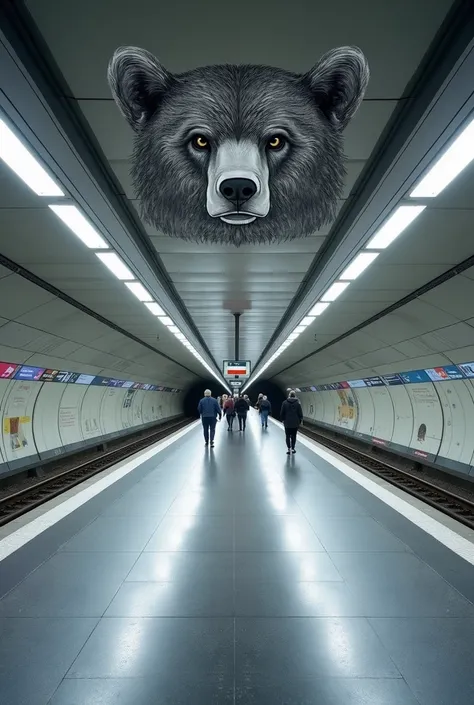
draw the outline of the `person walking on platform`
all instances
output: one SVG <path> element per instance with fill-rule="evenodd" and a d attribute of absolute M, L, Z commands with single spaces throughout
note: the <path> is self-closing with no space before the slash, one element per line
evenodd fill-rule
<path fill-rule="evenodd" d="M 228 425 L 228 431 L 232 432 L 232 428 L 235 415 L 234 399 L 228 397 L 224 403 L 224 413 L 226 417 Z"/>
<path fill-rule="evenodd" d="M 297 433 L 299 427 L 303 420 L 303 413 L 301 405 L 294 391 L 290 391 L 287 400 L 284 401 L 281 408 L 280 417 L 285 427 L 285 431 L 287 450 L 287 455 L 289 455 L 296 452 L 295 448 Z"/>
<path fill-rule="evenodd" d="M 245 431 L 246 425 L 247 414 L 249 410 L 249 404 L 246 400 L 244 396 L 241 395 L 235 403 L 235 409 L 239 422 L 239 432 Z"/>
<path fill-rule="evenodd" d="M 260 416 L 262 428 L 268 429 L 268 417 L 271 412 L 271 404 L 266 396 L 264 395 L 259 405 Z"/>
<path fill-rule="evenodd" d="M 204 393 L 204 396 L 199 403 L 198 407 L 198 411 L 201 417 L 205 441 L 205 445 L 208 446 L 210 441 L 211 448 L 214 448 L 214 441 L 217 418 L 221 420 L 222 416 L 222 412 L 216 399 L 211 396 L 211 391 L 207 388 Z"/>

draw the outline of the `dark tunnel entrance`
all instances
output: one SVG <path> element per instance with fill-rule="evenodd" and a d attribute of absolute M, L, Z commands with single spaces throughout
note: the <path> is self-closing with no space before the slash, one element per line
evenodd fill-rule
<path fill-rule="evenodd" d="M 217 397 L 227 392 L 221 384 L 212 378 L 210 379 L 202 379 L 195 383 L 186 391 L 183 402 L 183 413 L 188 417 L 193 417 L 198 418 L 197 406 L 200 400 L 204 395 L 204 389 L 211 389 L 212 396 Z"/>
<path fill-rule="evenodd" d="M 272 405 L 272 415 L 277 419 L 279 419 L 281 405 L 286 397 L 284 390 L 276 383 L 263 379 L 259 380 L 252 384 L 248 392 L 252 405 L 255 405 L 257 398 L 260 393 L 265 394 L 268 398 Z"/>

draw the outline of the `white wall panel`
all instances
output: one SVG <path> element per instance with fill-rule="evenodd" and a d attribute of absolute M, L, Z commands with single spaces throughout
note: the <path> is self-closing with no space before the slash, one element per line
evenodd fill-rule
<path fill-rule="evenodd" d="M 54 449 L 60 449 L 62 444 L 58 424 L 58 414 L 61 398 L 67 385 L 51 383 L 45 383 L 37 386 L 41 387 L 37 396 L 34 412 L 33 423 L 33 430 L 35 442 L 38 453 L 42 454 Z"/>
<path fill-rule="evenodd" d="M 105 435 L 122 430 L 122 410 L 123 400 L 127 390 L 110 387 L 105 389 L 101 401 L 99 416 L 100 427 Z"/>
<path fill-rule="evenodd" d="M 375 414 L 372 397 L 369 388 L 361 389 L 353 390 L 353 394 L 356 400 L 358 413 L 356 423 L 354 428 L 358 433 L 362 433 L 370 436 L 374 436 Z"/>
<path fill-rule="evenodd" d="M 388 388 L 393 404 L 395 421 L 394 422 L 393 434 L 391 440 L 395 443 L 402 446 L 408 447 L 412 438 L 414 421 L 413 416 L 413 410 L 410 398 L 406 390 L 405 386 L 393 386 Z"/>
<path fill-rule="evenodd" d="M 102 399 L 104 395 L 109 389 L 97 386 L 88 386 L 82 401 L 80 420 L 83 438 L 86 440 L 102 435 L 104 432 L 101 427 L 100 420 L 100 411 Z"/>
<path fill-rule="evenodd" d="M 474 451 L 474 431 L 471 420 L 474 416 L 474 405 L 473 396 L 474 390 L 470 382 L 460 381 L 454 381 L 444 382 L 436 387 L 442 406 L 444 420 L 443 427 L 443 438 L 439 452 L 439 456 L 463 463 L 470 464 Z"/>
<path fill-rule="evenodd" d="M 384 387 L 373 387 L 369 389 L 372 399 L 374 410 L 374 420 L 373 437 L 381 439 L 391 441 L 393 437 L 395 419 L 394 408 L 394 404 L 391 397 L 389 388 Z"/>
<path fill-rule="evenodd" d="M 131 410 L 132 414 L 132 426 L 134 427 L 142 424 L 142 404 L 144 395 L 149 393 L 142 390 L 137 390 L 132 400 Z"/>
<path fill-rule="evenodd" d="M 81 416 L 82 401 L 88 388 L 81 385 L 70 384 L 66 384 L 64 393 L 61 398 L 59 409 L 59 430 L 63 447 L 84 441 L 82 433 Z"/>
<path fill-rule="evenodd" d="M 324 411 L 323 422 L 332 425 L 336 425 L 337 412 L 337 408 L 339 401 L 339 399 L 335 393 L 336 392 L 326 392 L 323 397 Z"/>
<path fill-rule="evenodd" d="M 2 423 L 0 437 L 0 462 L 3 464 L 6 460 L 5 439 L 3 431 L 3 417 L 4 401 L 7 396 L 9 387 L 12 382 L 4 379 L 0 379 L 0 419 Z"/>

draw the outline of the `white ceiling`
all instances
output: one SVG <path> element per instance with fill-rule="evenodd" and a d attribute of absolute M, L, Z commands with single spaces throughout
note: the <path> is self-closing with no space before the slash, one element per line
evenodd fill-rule
<path fill-rule="evenodd" d="M 345 44 L 359 44 L 368 57 L 372 75 L 366 99 L 346 132 L 347 177 L 341 205 L 357 196 L 358 179 L 379 138 L 451 4 L 451 0 L 404 0 L 394 3 L 366 0 L 355 5 L 349 0 L 320 1 L 296 0 L 289 6 L 279 0 L 270 6 L 244 0 L 239 3 L 239 17 L 247 18 L 244 43 L 241 22 L 233 24 L 234 9 L 214 0 L 203 3 L 181 0 L 163 5 L 152 0 L 115 0 L 113 6 L 93 0 L 27 0 L 28 7 L 71 91 L 63 97 L 79 107 L 89 124 L 117 181 L 117 195 L 139 211 L 129 175 L 132 134 L 111 98 L 105 77 L 108 59 L 119 44 L 136 44 L 152 51 L 174 72 L 210 63 L 263 63 L 300 71 L 308 69 L 326 49 Z M 269 246 L 206 246 L 170 238 L 143 224 L 172 282 L 220 368 L 222 360 L 233 356 L 234 326 L 231 310 L 242 310 L 240 355 L 255 363 L 274 332 L 306 276 L 313 259 L 329 235 L 330 227 L 310 238 Z M 11 235 L 3 239 L 0 252 L 101 315 L 195 371 L 201 372 L 194 359 L 95 259 L 27 189 L 0 170 L 0 231 Z M 268 371 L 272 375 L 359 324 L 472 254 L 472 184 L 467 175 L 402 237 L 377 262 L 321 319 L 298 339 Z M 280 376 L 301 383 L 319 381 L 319 354 Z M 320 355 L 334 362 L 331 347 Z"/>

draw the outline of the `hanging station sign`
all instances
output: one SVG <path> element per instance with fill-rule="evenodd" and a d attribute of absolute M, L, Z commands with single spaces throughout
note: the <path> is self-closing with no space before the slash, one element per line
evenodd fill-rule
<path fill-rule="evenodd" d="M 224 379 L 229 380 L 243 380 L 247 379 L 250 375 L 251 365 L 250 361 L 223 360 L 223 373 Z"/>

